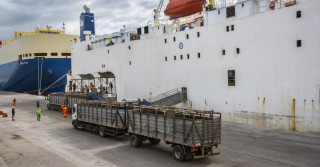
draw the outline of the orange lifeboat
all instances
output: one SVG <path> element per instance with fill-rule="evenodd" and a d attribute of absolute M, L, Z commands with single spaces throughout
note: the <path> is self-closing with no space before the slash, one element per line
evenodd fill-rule
<path fill-rule="evenodd" d="M 206 0 L 171 0 L 168 4 L 165 11 L 164 10 L 164 14 L 170 17 L 170 19 L 175 19 L 181 17 L 187 16 L 203 11 L 203 6 L 206 2 Z"/>

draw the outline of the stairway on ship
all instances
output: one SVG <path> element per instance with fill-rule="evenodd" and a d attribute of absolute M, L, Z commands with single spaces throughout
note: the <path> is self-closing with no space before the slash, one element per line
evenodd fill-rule
<path fill-rule="evenodd" d="M 187 88 L 185 87 L 180 87 L 182 88 L 177 88 L 160 94 L 156 96 L 150 98 L 149 102 L 153 105 L 159 105 L 170 106 L 178 104 L 187 100 Z"/>

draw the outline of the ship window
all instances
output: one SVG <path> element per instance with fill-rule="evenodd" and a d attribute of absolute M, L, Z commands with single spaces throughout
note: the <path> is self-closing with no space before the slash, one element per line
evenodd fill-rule
<path fill-rule="evenodd" d="M 51 56 L 58 56 L 58 53 L 51 53 Z"/>
<path fill-rule="evenodd" d="M 176 38 L 174 36 L 173 39 L 174 43 L 176 40 Z"/>
<path fill-rule="evenodd" d="M 165 57 L 165 61 L 167 61 L 167 57 Z"/>
<path fill-rule="evenodd" d="M 228 70 L 228 86 L 235 86 L 235 70 Z"/>
<path fill-rule="evenodd" d="M 234 25 L 231 25 L 231 31 L 234 31 Z"/>
<path fill-rule="evenodd" d="M 201 53 L 198 53 L 198 57 L 199 59 L 201 55 L 199 54 Z"/>
<path fill-rule="evenodd" d="M 220 14 L 220 10 L 218 10 L 218 14 Z"/>
<path fill-rule="evenodd" d="M 164 42 L 167 43 L 167 39 L 165 39 Z"/>
<path fill-rule="evenodd" d="M 71 56 L 71 53 L 61 53 L 62 56 Z"/>
<path fill-rule="evenodd" d="M 236 50 L 238 55 L 239 53 L 240 55 L 240 48 L 238 48 Z"/>
<path fill-rule="evenodd" d="M 242 9 L 244 7 L 244 3 L 242 3 Z"/>
<path fill-rule="evenodd" d="M 183 55 L 180 55 L 180 59 L 182 60 L 183 59 Z"/>
<path fill-rule="evenodd" d="M 137 29 L 138 35 L 141 35 L 141 28 L 139 28 Z"/>
<path fill-rule="evenodd" d="M 197 37 L 200 37 L 200 32 L 197 32 Z"/>
<path fill-rule="evenodd" d="M 297 11 L 296 17 L 299 18 L 301 18 L 301 11 Z"/>
<path fill-rule="evenodd" d="M 176 60 L 176 56 L 174 56 L 174 60 Z"/>
<path fill-rule="evenodd" d="M 18 55 L 18 59 L 19 61 L 22 60 L 22 55 Z"/>
<path fill-rule="evenodd" d="M 166 33 L 166 27 L 163 28 L 163 33 Z"/>
<path fill-rule="evenodd" d="M 189 39 L 189 34 L 187 34 L 186 37 L 186 39 Z"/>
<path fill-rule="evenodd" d="M 47 53 L 35 53 L 35 56 L 47 56 Z"/>
<path fill-rule="evenodd" d="M 129 61 L 129 65 L 131 65 L 131 61 Z"/>
<path fill-rule="evenodd" d="M 128 47 L 129 51 L 131 48 L 130 44 Z"/>
<path fill-rule="evenodd" d="M 149 28 L 150 27 L 146 26 L 144 28 L 144 34 L 148 34 L 149 32 Z"/>
<path fill-rule="evenodd" d="M 108 52 L 109 54 L 109 49 Z"/>
<path fill-rule="evenodd" d="M 29 57 L 31 57 L 31 53 L 29 53 Z"/>
<path fill-rule="evenodd" d="M 190 57 L 188 53 L 187 55 L 187 59 L 191 58 Z"/>
<path fill-rule="evenodd" d="M 226 10 L 226 16 L 227 18 L 235 16 L 235 6 L 230 6 L 232 7 L 228 7 Z"/>
<path fill-rule="evenodd" d="M 229 26 L 226 26 L 226 31 L 229 32 Z"/>
<path fill-rule="evenodd" d="M 224 50 L 222 50 L 222 55 L 225 55 L 226 53 L 226 51 Z"/>
<path fill-rule="evenodd" d="M 297 40 L 297 47 L 301 47 L 302 45 L 302 41 L 301 40 Z"/>

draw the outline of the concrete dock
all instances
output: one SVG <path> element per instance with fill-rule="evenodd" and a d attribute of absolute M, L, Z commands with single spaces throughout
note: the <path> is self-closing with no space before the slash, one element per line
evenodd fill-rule
<path fill-rule="evenodd" d="M 140 148 L 132 148 L 127 137 L 118 138 L 114 137 L 101 138 L 97 133 L 74 129 L 71 123 L 71 115 L 64 119 L 61 113 L 47 109 L 44 97 L 0 91 L 0 110 L 9 114 L 9 118 L 2 118 L 0 115 L 0 167 L 33 167 L 37 166 L 54 167 L 77 166 L 81 167 L 94 166 L 109 166 L 156 167 L 160 166 L 171 167 L 189 167 L 193 166 L 202 167 L 261 167 L 265 166 L 280 167 L 297 167 L 312 166 L 316 167 L 320 166 L 320 133 L 286 131 L 226 122 L 222 122 L 222 143 L 218 149 L 221 154 L 216 156 L 197 160 L 190 160 L 183 162 L 178 162 L 173 159 L 170 146 L 162 142 L 158 145 L 151 145 L 147 142 Z M 16 112 L 16 121 L 12 123 L 11 116 L 11 110 L 13 97 L 17 99 Z M 41 121 L 37 121 L 36 116 L 36 101 L 40 100 L 40 107 L 43 111 Z"/>

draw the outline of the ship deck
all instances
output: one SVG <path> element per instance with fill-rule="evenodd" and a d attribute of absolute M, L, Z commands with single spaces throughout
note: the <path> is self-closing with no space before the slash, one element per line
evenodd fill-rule
<path fill-rule="evenodd" d="M 269 166 L 278 167 L 295 166 L 320 166 L 320 133 L 303 132 L 295 132 L 283 130 L 276 130 L 267 128 L 227 122 L 222 122 L 222 143 L 217 151 L 222 153 L 216 156 L 197 160 L 191 160 L 181 163 L 175 161 L 172 157 L 170 148 L 162 142 L 158 145 L 151 145 L 147 142 L 140 148 L 134 148 L 130 146 L 128 138 L 117 138 L 113 137 L 101 138 L 95 133 L 73 129 L 70 115 L 66 118 L 59 112 L 46 109 L 46 102 L 43 97 L 0 91 L 0 110 L 9 113 L 9 118 L 0 118 L 0 166 L 20 167 L 37 166 L 57 167 L 58 166 L 135 166 L 146 167 L 150 166 L 183 167 L 195 166 L 199 167 L 224 166 Z M 11 123 L 11 102 L 14 97 L 17 99 L 16 114 L 16 121 Z M 40 100 L 40 106 L 43 112 L 41 122 L 37 121 L 35 112 L 36 108 L 36 100 Z"/>

